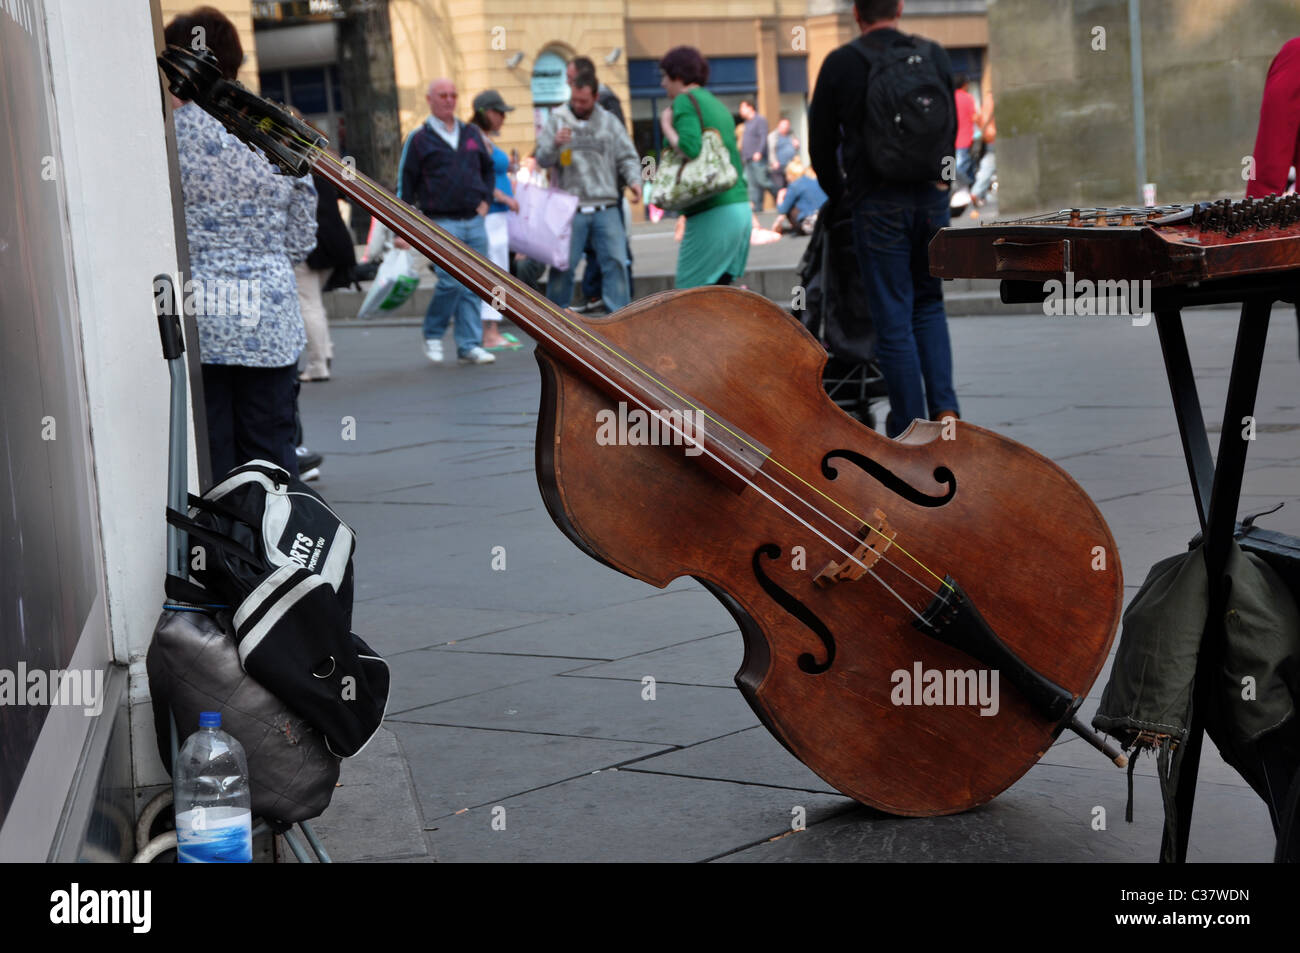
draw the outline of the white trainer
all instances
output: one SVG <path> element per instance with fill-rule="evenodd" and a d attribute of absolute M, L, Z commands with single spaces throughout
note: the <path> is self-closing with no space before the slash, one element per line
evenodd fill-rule
<path fill-rule="evenodd" d="M 495 356 L 480 346 L 476 346 L 464 355 L 459 358 L 459 363 L 464 364 L 489 364 L 495 362 Z"/>
<path fill-rule="evenodd" d="M 443 358 L 443 348 L 441 340 L 435 339 L 425 339 L 425 352 L 427 357 L 431 362 L 438 363 L 442 362 Z"/>

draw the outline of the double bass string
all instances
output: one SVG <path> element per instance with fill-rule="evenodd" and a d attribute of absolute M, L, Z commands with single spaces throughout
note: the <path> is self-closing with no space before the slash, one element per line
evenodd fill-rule
<path fill-rule="evenodd" d="M 541 299 L 532 289 L 517 283 L 510 277 L 515 291 L 563 320 L 567 325 L 689 406 L 740 441 L 761 454 L 759 448 L 649 372 L 557 308 L 548 300 Z M 429 228 L 437 229 L 421 215 L 403 203 L 392 203 L 386 190 L 327 151 L 299 137 L 292 130 L 281 129 L 317 153 L 317 159 L 328 163 L 348 180 L 357 179 L 380 205 L 396 218 L 414 221 Z M 925 621 L 917 609 L 862 561 L 709 450 L 701 447 L 718 463 L 742 481 L 865 571 L 919 620 Z M 778 468 L 803 484 L 863 526 L 878 534 L 877 530 L 851 510 L 769 454 L 765 459 L 771 460 Z M 760 469 L 767 479 L 813 513 L 858 543 L 858 536 L 794 491 Z M 618 391 L 618 385 L 582 357 L 555 340 L 555 345 Z M 946 582 L 900 544 L 896 536 L 892 544 L 915 563 L 945 586 Z M 882 552 L 880 558 L 931 595 L 929 588 Z M 459 248 L 484 267 L 497 271 L 496 266 L 468 248 Z M 651 412 L 665 425 L 681 436 L 686 437 L 672 421 L 651 407 Z"/>
<path fill-rule="evenodd" d="M 602 339 L 590 333 L 586 328 L 575 322 L 561 311 L 557 311 L 551 302 L 538 298 L 532 290 L 520 285 L 516 290 L 562 319 L 593 342 L 608 350 L 612 355 L 671 393 L 747 445 L 758 451 L 750 442 L 698 407 L 690 400 L 656 378 Z M 714 454 L 703 448 L 714 460 L 762 495 L 854 563 L 860 566 L 897 599 L 911 612 L 919 618 L 921 614 L 872 570 L 853 554 L 819 531 Z M 383 207 L 398 219 L 413 219 L 426 227 L 437 228 L 404 204 L 396 205 L 388 200 L 387 192 L 364 176 L 323 150 L 319 150 L 326 160 L 334 165 L 347 178 L 358 178 L 370 189 L 373 198 L 379 200 Z M 769 474 L 763 473 L 769 480 L 823 520 L 853 539 L 855 546 L 860 540 L 852 532 Z M 780 469 L 796 478 L 843 511 L 873 531 L 878 532 L 856 516 L 853 512 L 809 483 L 777 459 L 769 457 Z M 560 342 L 555 342 L 558 347 L 609 384 L 617 391 L 619 386 L 581 357 L 566 348 Z M 881 558 L 910 580 L 931 594 L 928 588 L 900 565 L 882 554 Z M 458 249 L 478 261 L 482 265 L 496 270 L 495 266 L 483 259 L 470 248 Z M 665 425 L 680 435 L 685 436 L 673 423 L 651 408 L 651 412 Z M 894 544 L 910 558 L 928 572 L 932 572 L 895 540 Z"/>

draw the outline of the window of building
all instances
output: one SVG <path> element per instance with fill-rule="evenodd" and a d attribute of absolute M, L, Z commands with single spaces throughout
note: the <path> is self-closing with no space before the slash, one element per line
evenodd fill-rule
<path fill-rule="evenodd" d="M 809 90 L 807 71 L 807 58 L 802 56 L 778 56 L 778 86 L 780 94 L 797 93 L 807 94 Z"/>

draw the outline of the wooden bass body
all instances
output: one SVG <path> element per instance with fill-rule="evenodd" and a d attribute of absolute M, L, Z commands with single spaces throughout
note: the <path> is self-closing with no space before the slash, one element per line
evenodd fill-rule
<path fill-rule="evenodd" d="M 746 650 L 735 681 L 764 724 L 790 751 L 835 788 L 866 804 L 902 816 L 959 812 L 990 800 L 1024 774 L 1049 747 L 1061 727 L 1041 717 L 1002 679 L 996 714 L 981 714 L 977 704 L 913 704 L 898 704 L 902 671 L 970 671 L 981 667 L 970 657 L 915 628 L 912 614 L 869 576 L 819 587 L 814 574 L 843 554 L 758 492 L 762 480 L 736 494 L 704 470 L 678 446 L 610 445 L 597 440 L 602 410 L 617 413 L 616 403 L 540 349 L 544 385 L 537 441 L 538 482 L 555 523 L 592 557 L 660 588 L 681 575 L 692 575 L 717 595 L 738 620 Z M 882 511 L 913 563 L 892 547 L 884 554 L 937 591 L 939 584 L 915 563 L 955 576 L 1000 637 L 1033 668 L 1082 699 L 1105 662 L 1122 607 L 1122 579 L 1114 540 L 1092 501 L 1062 469 L 1037 453 L 984 429 L 956 421 L 954 439 L 943 439 L 944 424 L 919 421 L 896 442 L 870 430 L 835 406 L 820 385 L 826 353 L 797 321 L 761 296 L 727 287 L 668 292 L 636 303 L 608 318 L 583 320 L 587 326 L 724 421 L 760 440 L 774 458 L 859 515 Z M 928 600 L 919 586 L 882 559 L 874 570 L 918 609 Z M 835 451 L 863 454 L 907 487 L 904 494 Z M 807 611 L 804 618 L 774 596 L 774 586 Z M 955 477 L 955 492 L 950 490 L 934 476 L 943 467 Z M 799 490 L 839 517 L 845 516 L 801 484 Z M 835 645 L 829 667 L 810 674 L 832 654 L 814 619 Z"/>

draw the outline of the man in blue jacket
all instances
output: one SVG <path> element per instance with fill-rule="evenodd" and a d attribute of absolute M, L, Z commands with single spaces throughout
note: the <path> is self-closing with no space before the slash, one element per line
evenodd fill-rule
<path fill-rule="evenodd" d="M 457 91 L 451 80 L 442 78 L 431 81 L 426 96 L 432 115 L 406 139 L 398 170 L 398 196 L 431 218 L 436 225 L 486 258 L 488 250 L 484 219 L 493 196 L 494 175 L 491 150 L 475 127 L 461 122 L 455 116 Z M 442 336 L 454 313 L 454 335 L 459 361 L 464 364 L 489 364 L 496 358 L 482 347 L 481 303 L 476 295 L 435 264 L 437 285 L 424 320 L 425 352 L 431 362 L 443 361 Z M 394 244 L 399 248 L 411 247 L 399 237 Z"/>

